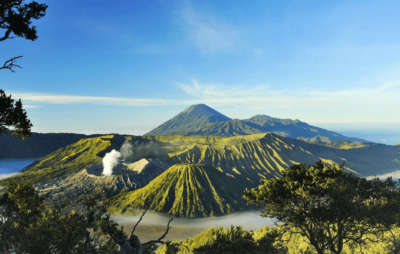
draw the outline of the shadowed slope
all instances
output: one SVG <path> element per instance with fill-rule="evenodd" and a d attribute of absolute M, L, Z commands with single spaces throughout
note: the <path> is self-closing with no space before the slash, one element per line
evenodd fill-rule
<path fill-rule="evenodd" d="M 246 202 L 242 197 L 242 193 L 247 186 L 238 180 L 227 175 L 210 166 L 198 164 L 178 164 L 171 167 L 144 187 L 138 190 L 126 193 L 122 193 L 112 198 L 107 202 L 110 206 L 109 211 L 115 213 L 125 213 L 135 208 L 143 208 L 149 206 L 150 209 L 158 212 L 167 213 L 177 216 L 188 217 L 202 217 L 227 214 L 236 211 L 246 209 Z"/>
<path fill-rule="evenodd" d="M 82 170 L 76 173 L 37 185 L 36 188 L 40 195 L 47 194 L 51 195 L 46 201 L 54 203 L 60 203 L 65 202 L 69 205 L 75 206 L 84 203 L 86 197 L 90 196 L 100 200 L 102 198 L 109 198 L 123 191 L 130 191 L 144 186 L 166 170 L 170 166 L 158 160 L 148 159 L 142 159 L 134 163 L 121 163 L 114 168 L 113 175 L 107 176 L 102 176 L 103 167 L 101 163 Z"/>
<path fill-rule="evenodd" d="M 257 115 L 251 118 L 242 121 L 253 127 L 258 129 L 262 132 L 272 132 L 282 136 L 298 139 L 308 142 L 313 141 L 318 141 L 327 142 L 339 140 L 345 140 L 353 142 L 357 141 L 364 142 L 366 141 L 361 139 L 355 138 L 347 137 L 338 133 L 326 130 L 318 127 L 312 126 L 306 123 L 299 120 L 283 119 L 275 118 L 264 115 Z"/>
<path fill-rule="evenodd" d="M 189 107 L 174 117 L 153 130 L 145 134 L 150 136 L 163 135 L 168 135 L 185 134 L 189 131 L 197 128 L 205 124 L 219 122 L 229 121 L 231 119 L 207 106 L 203 104 L 199 104 L 197 105 L 193 105 Z"/>
<path fill-rule="evenodd" d="M 319 128 L 297 120 L 275 118 L 264 115 L 257 115 L 248 119 L 241 120 L 237 119 L 231 119 L 203 104 L 193 105 L 183 111 L 176 116 L 161 125 L 153 130 L 145 134 L 147 136 L 170 135 L 215 135 L 224 136 L 247 135 L 269 132 L 274 133 L 280 136 L 298 139 L 308 142 L 313 142 L 328 143 L 334 141 L 369 142 L 365 140 L 351 137 L 347 137 L 338 133 Z"/>
<path fill-rule="evenodd" d="M 49 133 L 45 134 L 41 133 L 34 133 L 25 140 L 18 138 L 13 137 L 4 133 L 5 134 L 0 134 L 0 158 L 15 158 L 13 159 L 22 158 L 37 158 L 45 156 L 61 148 L 74 143 L 82 139 L 98 136 L 101 135 L 92 135 L 88 136 L 83 134 L 57 133 Z"/>

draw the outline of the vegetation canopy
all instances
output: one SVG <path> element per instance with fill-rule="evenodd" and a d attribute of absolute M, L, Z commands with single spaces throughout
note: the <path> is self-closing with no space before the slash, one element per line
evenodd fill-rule
<path fill-rule="evenodd" d="M 349 173 L 344 172 L 343 167 L 335 165 L 327 166 L 321 161 L 312 166 L 302 164 L 294 165 L 289 169 L 282 171 L 282 176 L 278 178 L 265 180 L 264 184 L 256 188 L 244 191 L 244 196 L 250 204 L 264 205 L 263 216 L 274 218 L 283 223 L 282 227 L 291 234 L 302 234 L 319 254 L 329 252 L 334 253 L 342 253 L 344 244 L 351 242 L 362 245 L 366 240 L 364 236 L 368 234 L 373 234 L 390 228 L 389 224 L 394 225 L 398 216 L 400 200 L 400 191 L 395 182 L 390 178 L 383 182 L 378 179 L 370 180 L 357 177 Z"/>
<path fill-rule="evenodd" d="M 30 121 L 27 117 L 27 112 L 23 109 L 21 100 L 16 101 L 10 96 L 12 95 L 7 96 L 4 91 L 0 88 L 0 134 L 8 131 L 9 130 L 11 131 L 11 135 L 24 139 L 28 137 L 31 133 L 31 127 L 33 126 Z"/>

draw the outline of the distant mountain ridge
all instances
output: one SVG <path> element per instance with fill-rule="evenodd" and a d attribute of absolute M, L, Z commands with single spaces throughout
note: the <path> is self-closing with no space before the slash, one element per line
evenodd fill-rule
<path fill-rule="evenodd" d="M 264 115 L 257 115 L 247 119 L 242 120 L 236 119 L 231 119 L 204 104 L 197 104 L 189 107 L 174 117 L 153 130 L 145 134 L 148 136 L 171 135 L 212 135 L 225 136 L 248 135 L 269 132 L 275 133 L 280 136 L 298 139 L 308 142 L 321 142 L 325 143 L 335 141 L 363 142 L 372 143 L 359 138 L 348 137 L 341 134 L 310 125 L 299 120 L 283 119 L 275 118 Z"/>
<path fill-rule="evenodd" d="M 0 159 L 7 158 L 19 159 L 22 158 L 37 158 L 45 156 L 61 148 L 74 143 L 82 139 L 93 137 L 102 136 L 100 135 L 87 135 L 83 134 L 63 133 L 32 133 L 31 136 L 24 140 L 17 138 L 11 136 L 5 133 L 0 134 Z"/>

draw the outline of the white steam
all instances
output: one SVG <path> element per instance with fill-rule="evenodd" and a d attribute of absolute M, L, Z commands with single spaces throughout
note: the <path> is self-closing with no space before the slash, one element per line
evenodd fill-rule
<path fill-rule="evenodd" d="M 134 148 L 132 143 L 126 140 L 125 141 L 120 150 L 121 154 L 124 159 L 128 159 L 132 156 L 133 152 L 133 150 Z"/>
<path fill-rule="evenodd" d="M 103 172 L 102 174 L 106 176 L 111 175 L 112 175 L 113 171 L 113 169 L 118 163 L 119 158 L 121 157 L 121 153 L 114 149 L 109 153 L 107 153 L 103 159 Z"/>

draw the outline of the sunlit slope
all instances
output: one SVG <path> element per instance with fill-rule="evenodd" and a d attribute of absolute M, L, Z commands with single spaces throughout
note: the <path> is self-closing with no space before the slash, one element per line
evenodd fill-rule
<path fill-rule="evenodd" d="M 247 209 L 246 202 L 242 197 L 242 192 L 248 185 L 219 171 L 211 166 L 198 164 L 178 164 L 171 167 L 144 187 L 134 191 L 122 193 L 107 201 L 109 206 L 109 211 L 115 213 L 126 213 L 135 208 L 141 208 L 148 207 L 152 210 L 177 216 L 186 217 L 203 217 L 227 214 L 237 211 Z"/>
<path fill-rule="evenodd" d="M 357 172 L 361 176 L 366 176 L 377 175 L 392 172 L 400 169 L 400 146 L 391 146 L 379 144 L 374 144 L 364 147 L 349 149 L 338 149 L 316 145 L 310 144 L 309 143 L 282 137 L 281 139 L 285 142 L 289 142 L 295 146 L 299 146 L 322 159 L 328 162 L 334 162 L 338 164 L 345 162 L 345 167 Z"/>
<path fill-rule="evenodd" d="M 268 133 L 266 134 L 261 134 L 245 136 L 238 136 L 218 139 L 216 142 L 209 144 L 195 144 L 187 150 L 176 154 L 171 158 L 177 163 L 198 163 L 210 165 L 217 168 L 238 178 L 242 177 L 251 179 L 254 183 L 258 183 L 261 178 L 268 178 L 279 175 L 280 171 L 291 166 L 295 163 L 305 163 L 309 164 L 313 163 L 320 158 L 306 151 L 300 147 L 283 142 L 279 137 L 273 134 Z"/>
<path fill-rule="evenodd" d="M 169 136 L 143 137 L 162 143 L 168 143 L 164 148 L 170 150 L 169 155 L 174 162 L 199 163 L 211 165 L 237 177 L 249 178 L 255 182 L 264 177 L 272 177 L 278 175 L 281 169 L 289 167 L 295 163 L 313 164 L 319 160 L 323 160 L 328 163 L 341 164 L 345 162 L 346 169 L 361 176 L 366 176 L 391 172 L 396 170 L 400 170 L 400 146 L 390 146 L 375 144 L 369 144 L 365 146 L 361 143 L 336 142 L 335 144 L 341 149 L 312 144 L 299 140 L 281 137 L 271 133 L 257 134 L 231 137 L 209 136 Z M 351 149 L 344 149 L 352 145 Z"/>
<path fill-rule="evenodd" d="M 38 160 L 37 163 L 30 167 L 23 173 L 12 178 L 5 179 L 1 183 L 3 184 L 11 180 L 22 181 L 27 181 L 31 183 L 36 183 L 54 180 L 55 178 L 69 175 L 97 163 L 101 162 L 105 154 L 113 149 L 119 149 L 125 139 L 123 136 L 115 135 L 109 135 L 92 138 L 82 139 L 75 143 L 62 148 Z"/>
<path fill-rule="evenodd" d="M 350 149 L 366 147 L 373 145 L 375 145 L 374 143 L 356 142 L 358 141 L 353 142 L 345 141 L 334 141 L 326 142 L 315 140 L 313 141 L 306 141 L 309 143 L 318 145 L 323 146 L 335 148 L 340 149 Z"/>

